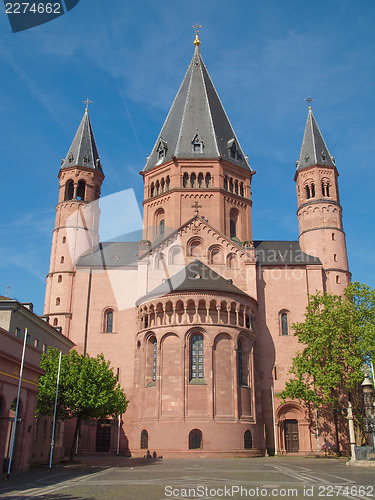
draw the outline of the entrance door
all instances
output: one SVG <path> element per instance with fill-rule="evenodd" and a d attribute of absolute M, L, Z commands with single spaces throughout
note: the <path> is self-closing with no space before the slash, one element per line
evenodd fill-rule
<path fill-rule="evenodd" d="M 108 452 L 110 448 L 111 434 L 111 427 L 109 419 L 107 422 L 103 424 L 97 423 L 96 444 L 96 451 L 99 452 Z"/>
<path fill-rule="evenodd" d="M 296 453 L 299 451 L 299 447 L 298 424 L 298 420 L 285 420 L 284 425 L 285 443 L 286 453 Z"/>

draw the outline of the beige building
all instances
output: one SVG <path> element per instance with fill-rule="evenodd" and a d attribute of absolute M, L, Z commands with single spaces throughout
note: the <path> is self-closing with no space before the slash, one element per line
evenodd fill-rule
<path fill-rule="evenodd" d="M 41 417 L 35 420 L 35 407 L 39 376 L 44 372 L 39 368 L 41 352 L 47 352 L 49 347 L 54 347 L 66 354 L 75 344 L 68 339 L 57 329 L 48 324 L 44 319 L 33 313 L 33 307 L 31 303 L 23 304 L 17 301 L 0 295 L 0 325 L 2 337 L 1 348 L 0 368 L 2 381 L 0 388 L 0 431 L 1 441 L 0 450 L 6 462 L 10 452 L 10 430 L 13 425 L 14 417 L 14 401 L 17 396 L 19 374 L 25 329 L 28 331 L 27 346 L 25 357 L 25 371 L 21 385 L 20 408 L 19 417 L 22 421 L 17 429 L 17 443 L 14 466 L 13 470 L 26 470 L 30 464 L 43 463 L 48 463 L 52 431 L 52 417 Z M 64 456 L 63 437 L 63 424 L 57 422 L 54 458 L 58 460 Z M 33 375 L 27 375 L 29 370 L 33 370 Z"/>

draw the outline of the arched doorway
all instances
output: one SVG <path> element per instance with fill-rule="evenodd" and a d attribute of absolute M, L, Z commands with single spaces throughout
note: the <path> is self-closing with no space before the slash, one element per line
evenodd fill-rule
<path fill-rule="evenodd" d="M 107 452 L 110 450 L 111 434 L 111 427 L 110 420 L 107 420 L 103 423 L 97 423 L 96 442 L 96 452 Z"/>

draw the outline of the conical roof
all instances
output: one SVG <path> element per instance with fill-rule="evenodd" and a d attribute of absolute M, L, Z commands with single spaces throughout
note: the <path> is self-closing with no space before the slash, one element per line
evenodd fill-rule
<path fill-rule="evenodd" d="M 87 108 L 83 117 L 73 141 L 63 162 L 61 168 L 66 168 L 75 166 L 91 168 L 103 173 L 101 164 L 89 116 Z"/>
<path fill-rule="evenodd" d="M 199 49 L 199 43 L 195 43 L 196 47 L 192 60 L 153 149 L 147 160 L 144 172 L 174 157 L 179 158 L 217 158 L 221 157 L 249 171 L 250 168 L 210 77 L 202 59 Z"/>
<path fill-rule="evenodd" d="M 318 164 L 320 165 L 335 166 L 334 159 L 330 154 L 324 140 L 310 107 L 309 109 L 302 145 L 298 162 L 297 163 L 297 170 L 306 167 Z"/>
<path fill-rule="evenodd" d="M 137 305 L 156 296 L 164 296 L 170 293 L 179 292 L 196 292 L 205 291 L 218 293 L 222 292 L 247 296 L 247 294 L 235 286 L 230 280 L 226 280 L 212 269 L 203 263 L 199 259 L 195 259 L 184 268 L 179 271 L 169 279 L 165 279 L 162 283 L 155 288 L 146 295 L 137 301 Z"/>

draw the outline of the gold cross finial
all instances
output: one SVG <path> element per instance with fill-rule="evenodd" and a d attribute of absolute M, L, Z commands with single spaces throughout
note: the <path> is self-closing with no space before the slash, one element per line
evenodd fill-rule
<path fill-rule="evenodd" d="M 202 206 L 198 204 L 198 200 L 197 202 L 196 200 L 194 205 L 191 205 L 193 206 L 191 207 L 195 209 L 195 215 L 197 216 L 199 213 L 199 208 L 202 208 Z"/>
<path fill-rule="evenodd" d="M 313 99 L 309 96 L 303 100 L 307 101 L 309 104 L 309 109 L 311 109 L 311 102 L 314 102 L 314 99 Z"/>
<path fill-rule="evenodd" d="M 89 100 L 89 98 L 88 98 L 84 101 L 82 102 L 87 105 L 86 106 L 85 112 L 86 111 L 88 111 L 88 105 L 92 103 L 94 101 Z"/>
<path fill-rule="evenodd" d="M 197 23 L 196 24 L 192 26 L 196 31 L 196 36 L 194 41 L 194 45 L 197 47 L 199 47 L 201 43 L 199 39 L 199 29 L 203 27 Z"/>

